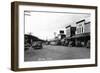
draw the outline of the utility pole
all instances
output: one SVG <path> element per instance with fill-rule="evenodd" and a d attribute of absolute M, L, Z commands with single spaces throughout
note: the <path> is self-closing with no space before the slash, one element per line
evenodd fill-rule
<path fill-rule="evenodd" d="M 31 16 L 30 11 L 24 11 L 24 35 L 25 33 L 25 28 L 26 22 L 25 24 L 26 18 L 27 16 Z M 30 27 L 30 31 L 29 36 L 30 44 L 32 47 L 32 41 L 31 34 L 32 36 L 31 29 L 31 25 Z"/>
<path fill-rule="evenodd" d="M 54 38 L 56 38 L 56 34 L 58 33 L 54 32 Z"/>

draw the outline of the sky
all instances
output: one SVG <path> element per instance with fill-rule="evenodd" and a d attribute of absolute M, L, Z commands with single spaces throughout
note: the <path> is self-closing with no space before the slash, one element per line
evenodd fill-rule
<path fill-rule="evenodd" d="M 64 13 L 56 12 L 50 12 L 42 11 L 44 12 L 35 11 L 31 11 L 29 12 L 24 12 L 25 16 L 25 34 L 29 34 L 30 33 L 35 36 L 36 36 L 41 39 L 45 40 L 49 40 L 54 38 L 54 33 L 56 33 L 56 35 L 59 34 L 59 30 L 65 30 L 63 31 L 67 30 L 64 28 L 69 25 L 76 26 L 76 25 L 75 23 L 80 20 L 84 19 L 89 20 L 90 18 L 90 14 L 82 13 L 84 14 L 76 13 L 72 13 L 68 12 Z"/>

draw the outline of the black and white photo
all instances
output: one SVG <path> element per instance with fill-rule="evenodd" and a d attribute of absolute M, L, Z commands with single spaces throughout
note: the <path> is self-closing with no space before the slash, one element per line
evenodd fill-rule
<path fill-rule="evenodd" d="M 78 5 L 58 4 L 40 3 L 24 2 L 12 2 L 11 7 L 11 43 L 11 69 L 15 71 L 35 70 L 53 69 L 64 68 L 84 67 L 97 66 L 97 7 L 95 6 L 86 6 Z"/>
<path fill-rule="evenodd" d="M 90 18 L 91 20 L 91 14 L 87 13 L 81 13 L 63 12 L 45 11 L 31 11 L 25 10 L 24 13 L 25 25 L 25 30 L 24 37 L 25 35 L 24 42 L 25 40 L 24 49 L 24 61 L 38 61 L 55 60 L 60 60 L 77 59 L 85 59 L 90 58 L 90 48 L 91 50 L 90 43 L 90 39 L 91 35 L 90 29 L 91 23 Z"/>

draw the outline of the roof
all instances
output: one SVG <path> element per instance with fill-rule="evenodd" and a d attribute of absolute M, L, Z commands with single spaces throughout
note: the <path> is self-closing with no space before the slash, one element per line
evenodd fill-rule
<path fill-rule="evenodd" d="M 64 28 L 72 27 L 71 26 L 71 25 L 69 25 Z"/>
<path fill-rule="evenodd" d="M 91 22 L 87 22 L 86 24 L 85 22 L 85 25 L 88 24 L 92 23 Z"/>
<path fill-rule="evenodd" d="M 90 33 L 91 32 L 87 33 L 78 34 L 74 36 L 71 37 L 73 38 L 77 38 L 81 37 L 90 36 Z"/>
<path fill-rule="evenodd" d="M 34 41 L 43 41 L 43 40 L 38 38 L 38 37 L 31 35 L 27 34 L 23 35 L 29 39 L 29 40 L 32 39 Z"/>
<path fill-rule="evenodd" d="M 72 39 L 81 37 L 90 36 L 90 32 L 86 33 L 84 33 L 75 35 L 71 37 L 67 37 L 66 39 Z"/>
<path fill-rule="evenodd" d="M 84 19 L 82 20 L 81 20 L 75 23 L 77 24 L 85 21 L 85 19 Z"/>

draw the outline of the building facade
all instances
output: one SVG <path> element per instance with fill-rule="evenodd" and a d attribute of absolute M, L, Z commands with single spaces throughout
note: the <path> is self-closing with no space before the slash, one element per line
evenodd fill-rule
<path fill-rule="evenodd" d="M 85 19 L 81 20 L 77 22 L 76 23 L 76 34 L 89 33 L 90 33 L 90 22 L 88 21 L 87 23 Z"/>
<path fill-rule="evenodd" d="M 69 25 L 66 27 L 66 38 L 71 37 L 75 35 L 76 27 L 71 27 L 73 26 Z"/>
<path fill-rule="evenodd" d="M 75 41 L 76 46 L 83 46 L 90 47 L 90 21 L 87 22 L 84 18 L 83 20 L 81 20 L 77 22 L 76 23 L 76 32 L 75 36 L 72 37 L 76 40 Z"/>

